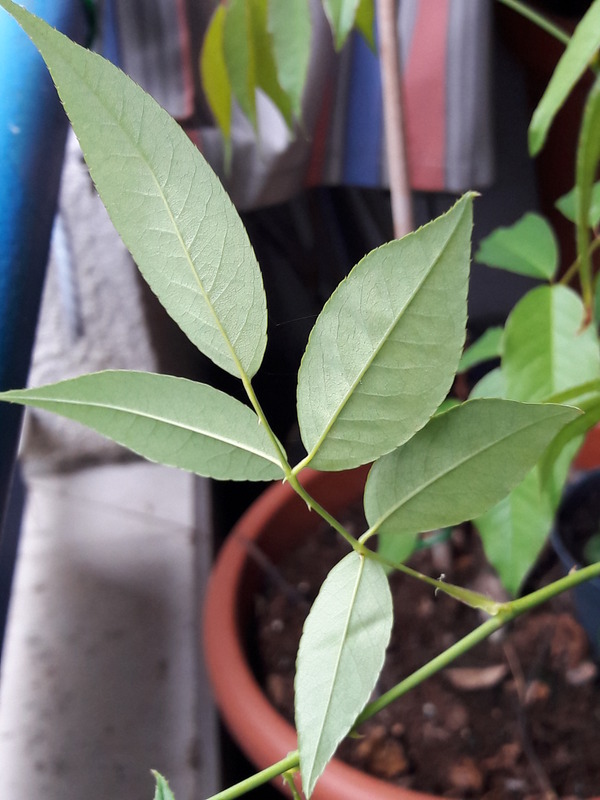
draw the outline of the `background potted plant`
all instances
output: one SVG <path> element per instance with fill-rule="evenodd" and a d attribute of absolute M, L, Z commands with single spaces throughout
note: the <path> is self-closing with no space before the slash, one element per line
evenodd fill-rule
<path fill-rule="evenodd" d="M 509 592 L 516 595 L 546 541 L 574 457 L 584 441 L 584 452 L 576 466 L 587 467 L 600 464 L 593 452 L 597 423 L 600 418 L 599 380 L 600 370 L 597 305 L 597 253 L 600 246 L 600 182 L 596 182 L 600 152 L 600 84 L 598 80 L 597 55 L 600 44 L 600 3 L 594 2 L 570 38 L 549 22 L 549 30 L 563 42 L 569 42 L 531 121 L 528 144 L 533 157 L 541 151 L 553 120 L 569 96 L 589 68 L 593 78 L 584 103 L 577 147 L 572 160 L 574 189 L 555 203 L 566 224 L 570 222 L 577 255 L 572 264 L 561 264 L 558 237 L 544 217 L 530 212 L 509 227 L 498 229 L 482 242 L 474 258 L 492 267 L 512 271 L 539 280 L 541 284 L 527 293 L 515 306 L 503 327 L 490 330 L 465 356 L 471 364 L 481 357 L 499 359 L 499 364 L 472 389 L 471 397 L 501 397 L 528 402 L 568 401 L 584 411 L 582 418 L 566 427 L 534 470 L 498 505 L 476 520 L 487 554 Z"/>
<path fill-rule="evenodd" d="M 282 480 L 347 542 L 348 552 L 327 577 L 306 623 L 298 657 L 296 716 L 300 750 L 220 797 L 233 797 L 282 773 L 295 793 L 293 774 L 300 766 L 304 794 L 310 796 L 340 741 L 362 721 L 517 616 L 555 594 L 600 573 L 600 563 L 583 569 L 525 597 L 503 603 L 429 576 L 420 576 L 366 545 L 377 536 L 402 543 L 396 552 L 409 553 L 420 532 L 479 516 L 519 484 L 559 433 L 587 416 L 571 405 L 523 402 L 491 397 L 474 399 L 439 413 L 459 365 L 465 337 L 472 195 L 466 194 L 450 211 L 414 233 L 375 250 L 362 260 L 332 295 L 313 328 L 298 375 L 298 419 L 306 456 L 292 465 L 263 412 L 251 382 L 261 364 L 266 342 L 266 306 L 258 267 L 237 214 L 200 154 L 163 110 L 113 66 L 76 45 L 9 0 L 0 0 L 36 43 L 48 65 L 80 141 L 93 178 L 115 224 L 152 289 L 186 334 L 214 363 L 240 380 L 248 402 L 244 404 L 208 385 L 160 375 L 107 371 L 39 388 L 3 393 L 3 400 L 49 409 L 89 425 L 146 457 L 222 480 Z M 478 629 L 374 703 L 368 703 L 382 665 L 393 617 L 386 568 L 402 571 L 490 617 Z M 337 472 L 373 462 L 363 495 L 368 529 L 356 536 L 303 483 L 300 476 L 308 466 L 326 472 Z"/>

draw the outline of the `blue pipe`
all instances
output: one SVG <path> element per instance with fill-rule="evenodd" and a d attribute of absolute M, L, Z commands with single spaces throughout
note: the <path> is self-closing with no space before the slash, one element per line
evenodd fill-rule
<path fill-rule="evenodd" d="M 23 387 L 27 381 L 61 173 L 67 129 L 67 121 L 44 63 L 32 43 L 8 13 L 0 8 L 0 389 Z M 18 408 L 0 403 L 0 563 L 3 579 L 0 588 L 0 648 L 2 641 L 10 587 L 10 575 L 16 552 L 18 532 L 4 525 L 19 437 L 22 415 Z M 89 20 L 83 0 L 27 0 L 23 5 L 76 41 L 85 42 L 89 31 Z"/>

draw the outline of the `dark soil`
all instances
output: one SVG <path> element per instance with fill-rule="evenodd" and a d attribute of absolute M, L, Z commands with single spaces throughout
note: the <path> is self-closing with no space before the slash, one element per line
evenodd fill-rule
<path fill-rule="evenodd" d="M 585 634 L 573 617 L 570 597 L 563 596 L 516 621 L 363 725 L 360 739 L 346 740 L 337 754 L 352 765 L 397 784 L 449 798 L 478 798 L 482 800 L 535 800 L 587 798 L 600 794 L 600 696 L 597 666 L 590 657 Z M 280 566 L 277 579 L 268 581 L 264 594 L 257 600 L 259 673 L 273 704 L 289 719 L 293 719 L 293 669 L 301 628 L 308 609 L 329 569 L 347 550 L 334 533 L 324 528 Z M 481 614 L 410 578 L 395 574 L 391 581 L 395 610 L 395 626 L 377 693 L 387 690 L 482 622 Z M 424 573 L 479 590 L 501 599 L 501 587 L 487 566 L 474 533 L 459 528 L 448 542 L 417 553 L 410 565 Z M 559 573 L 544 576 L 545 582 Z"/>

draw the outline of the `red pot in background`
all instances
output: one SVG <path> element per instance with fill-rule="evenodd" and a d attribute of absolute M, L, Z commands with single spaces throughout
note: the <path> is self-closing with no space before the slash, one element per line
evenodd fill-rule
<path fill-rule="evenodd" d="M 574 467 L 579 470 L 588 470 L 600 468 L 600 425 L 597 425 L 587 433 L 583 444 L 574 461 Z"/>

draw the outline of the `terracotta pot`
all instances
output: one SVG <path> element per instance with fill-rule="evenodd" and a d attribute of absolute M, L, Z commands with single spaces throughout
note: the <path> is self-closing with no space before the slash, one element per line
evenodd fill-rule
<path fill-rule="evenodd" d="M 204 650 L 209 674 L 218 707 L 229 731 L 251 762 L 259 769 L 264 769 L 297 748 L 296 734 L 293 728 L 273 707 L 255 678 L 247 657 L 245 643 L 252 613 L 252 599 L 262 579 L 262 571 L 250 552 L 257 546 L 274 563 L 321 522 L 287 485 L 277 484 L 269 489 L 249 508 L 232 531 L 219 555 L 209 583 L 204 612 Z M 313 794 L 314 800 L 439 800 L 436 796 L 401 788 L 374 778 L 334 758 L 318 783 Z M 308 470 L 303 473 L 303 482 L 313 496 L 333 514 L 340 514 L 348 504 L 361 498 L 367 469 L 343 473 L 316 473 Z M 279 778 L 275 784 L 283 793 L 283 782 Z"/>
<path fill-rule="evenodd" d="M 204 613 L 204 651 L 216 701 L 226 726 L 245 754 L 258 769 L 266 768 L 297 748 L 295 729 L 273 708 L 257 682 L 249 665 L 244 643 L 252 612 L 252 598 L 261 580 L 261 570 L 251 556 L 251 549 L 255 544 L 274 562 L 319 524 L 319 519 L 293 491 L 288 485 L 277 484 L 266 491 L 240 519 L 220 552 L 209 584 Z M 434 796 L 399 788 L 377 779 L 334 759 L 320 779 L 312 796 L 316 800 L 436 800 Z M 335 473 L 304 472 L 303 481 L 313 496 L 333 514 L 340 513 L 347 504 L 361 497 L 367 470 L 362 469 L 351 472 Z M 278 780 L 276 786 L 283 791 L 282 781 Z"/>

